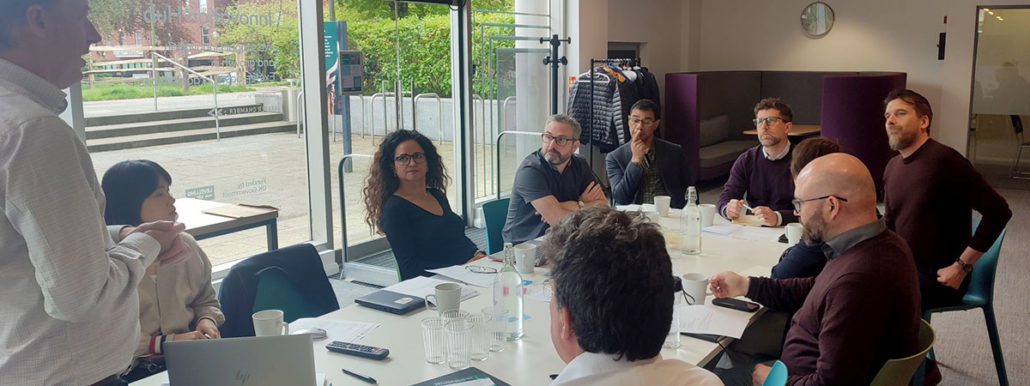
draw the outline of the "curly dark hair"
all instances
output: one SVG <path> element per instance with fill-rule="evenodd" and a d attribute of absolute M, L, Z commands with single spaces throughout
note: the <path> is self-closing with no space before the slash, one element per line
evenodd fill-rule
<path fill-rule="evenodd" d="M 366 222 L 375 233 L 383 234 L 381 222 L 383 213 L 383 208 L 387 200 L 399 187 L 399 179 L 396 173 L 395 160 L 396 149 L 400 144 L 409 140 L 414 140 L 422 147 L 428 167 L 426 178 L 427 188 L 439 190 L 446 194 L 446 187 L 450 181 L 438 151 L 429 138 L 416 131 L 402 129 L 391 133 L 385 137 L 374 155 L 365 186 L 362 191 L 366 208 Z"/>
<path fill-rule="evenodd" d="M 552 276 L 555 305 L 570 312 L 577 341 L 585 352 L 608 354 L 630 361 L 652 358 L 659 353 L 672 322 L 674 285 L 671 275 L 672 269 L 664 238 L 658 226 L 639 215 L 635 216 L 610 208 L 589 207 L 572 213 L 555 226 L 550 228 L 541 248 L 544 256 L 553 263 Z"/>

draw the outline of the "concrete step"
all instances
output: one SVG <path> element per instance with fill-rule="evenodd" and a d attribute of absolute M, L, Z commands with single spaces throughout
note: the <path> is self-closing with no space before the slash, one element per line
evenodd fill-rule
<path fill-rule="evenodd" d="M 188 109 L 168 110 L 154 111 L 131 114 L 96 116 L 86 117 L 86 126 L 102 126 L 157 121 L 161 121 L 191 118 L 210 117 L 209 113 L 213 108 L 213 101 L 211 107 Z M 236 105 L 220 106 L 223 116 L 230 114 L 255 113 L 263 111 L 263 105 L 259 104 L 234 104 Z"/>
<path fill-rule="evenodd" d="M 90 153 L 182 143 L 217 139 L 214 126 L 206 128 L 180 131 L 133 135 L 126 136 L 86 140 L 87 147 Z M 221 139 L 243 136 L 284 132 L 295 132 L 296 128 L 294 123 L 280 121 L 223 127 L 221 131 Z"/>
<path fill-rule="evenodd" d="M 210 128 L 215 128 L 215 118 L 206 115 L 202 117 L 195 117 L 172 119 L 157 121 L 148 121 L 85 127 L 87 140 L 171 132 Z M 281 113 L 258 112 L 244 114 L 228 115 L 220 117 L 220 125 L 223 129 L 232 126 L 282 121 L 283 117 Z"/>

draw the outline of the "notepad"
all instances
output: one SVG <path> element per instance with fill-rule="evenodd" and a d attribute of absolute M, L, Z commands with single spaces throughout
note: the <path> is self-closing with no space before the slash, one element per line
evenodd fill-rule
<path fill-rule="evenodd" d="M 475 367 L 471 367 L 439 377 L 411 385 L 413 386 L 490 386 L 494 385 L 499 386 L 510 386 L 510 385 L 483 371 Z"/>
<path fill-rule="evenodd" d="M 443 280 L 419 276 L 382 289 L 383 290 L 424 299 L 427 295 L 434 294 L 436 285 L 449 282 Z M 461 300 L 466 300 L 479 295 L 478 291 L 468 286 L 462 286 Z"/>

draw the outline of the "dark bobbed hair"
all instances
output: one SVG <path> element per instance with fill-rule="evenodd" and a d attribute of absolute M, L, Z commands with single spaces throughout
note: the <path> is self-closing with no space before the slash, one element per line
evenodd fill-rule
<path fill-rule="evenodd" d="M 657 226 L 638 214 L 634 216 L 609 208 L 594 207 L 581 210 L 569 215 L 558 225 L 550 229 L 542 247 L 543 255 L 553 263 L 552 277 L 556 306 L 569 309 L 577 341 L 581 348 L 588 352 L 612 355 L 632 361 L 651 358 L 659 353 L 671 325 L 673 313 L 673 292 L 672 269 L 664 238 Z"/>
<path fill-rule="evenodd" d="M 102 188 L 106 197 L 106 206 L 104 215 L 106 223 L 110 225 L 126 225 L 137 226 L 142 223 L 141 212 L 141 207 L 143 203 L 158 187 L 162 178 L 171 185 L 172 179 L 169 173 L 157 163 L 147 160 L 129 160 L 120 162 L 110 167 L 105 173 L 102 180 Z"/>
<path fill-rule="evenodd" d="M 792 152 L 790 168 L 793 177 L 796 178 L 800 172 L 808 163 L 817 158 L 828 154 L 840 152 L 840 148 L 838 144 L 830 140 L 823 137 L 816 137 L 802 140 Z"/>
<path fill-rule="evenodd" d="M 426 179 L 427 188 L 436 189 L 444 193 L 450 180 L 447 174 L 440 155 L 430 139 L 416 131 L 402 129 L 388 134 L 375 152 L 367 179 L 363 191 L 364 201 L 366 209 L 366 223 L 377 233 L 382 234 L 382 228 L 381 223 L 384 206 L 387 200 L 399 187 L 400 182 L 396 173 L 395 162 L 396 149 L 400 144 L 409 140 L 415 140 L 422 148 L 425 155 L 428 168 Z"/>
<path fill-rule="evenodd" d="M 753 111 L 756 116 L 759 111 L 763 110 L 774 109 L 778 110 L 783 119 L 787 122 L 793 122 L 793 115 L 791 107 L 780 99 L 778 98 L 764 98 L 756 104 Z"/>
<path fill-rule="evenodd" d="M 37 5 L 48 8 L 58 1 L 56 0 L 9 0 L 4 1 L 3 12 L 0 12 L 0 53 L 15 46 L 13 39 L 13 29 L 18 26 L 26 22 L 26 13 L 31 6 Z"/>
<path fill-rule="evenodd" d="M 927 128 L 928 133 L 932 125 L 933 117 L 933 112 L 929 102 L 924 96 L 910 89 L 897 89 L 890 92 L 884 100 L 883 104 L 885 108 L 892 100 L 899 99 L 913 106 L 916 113 L 920 116 L 927 116 L 929 121 Z"/>
<path fill-rule="evenodd" d="M 659 109 L 657 104 L 649 99 L 641 99 L 634 103 L 631 107 L 630 112 L 634 110 L 645 111 L 650 111 L 654 115 L 655 119 L 659 119 Z"/>

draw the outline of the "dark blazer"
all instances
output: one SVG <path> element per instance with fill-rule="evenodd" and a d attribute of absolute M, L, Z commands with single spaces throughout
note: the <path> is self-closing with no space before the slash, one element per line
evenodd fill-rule
<path fill-rule="evenodd" d="M 681 208 L 686 205 L 685 194 L 690 180 L 688 167 L 684 152 L 681 146 L 656 137 L 654 141 L 655 161 L 665 187 L 671 198 L 671 206 L 675 208 Z M 630 162 L 632 158 L 631 142 L 622 145 L 607 155 L 606 160 L 606 166 L 609 182 L 614 200 L 617 205 L 639 204 L 636 200 L 638 190 L 643 183 L 644 171 L 639 165 Z"/>

